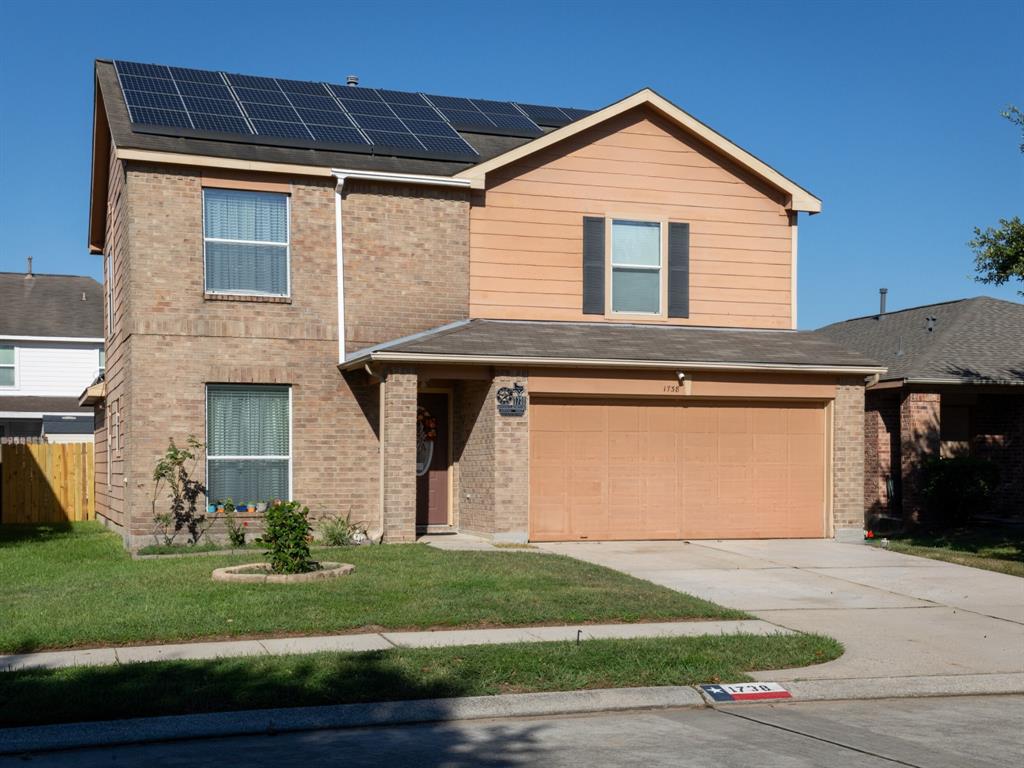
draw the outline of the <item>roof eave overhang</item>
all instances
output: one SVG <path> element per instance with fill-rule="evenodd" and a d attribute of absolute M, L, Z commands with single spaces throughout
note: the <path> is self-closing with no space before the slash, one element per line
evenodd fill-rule
<path fill-rule="evenodd" d="M 788 195 L 786 209 L 814 214 L 822 210 L 821 200 L 756 157 L 729 140 L 649 88 L 641 91 L 512 150 L 456 174 L 455 178 L 468 179 L 474 189 L 486 188 L 486 177 L 489 172 L 515 162 L 637 107 L 645 106 L 654 110 L 766 182 Z"/>
<path fill-rule="evenodd" d="M 111 138 L 102 95 L 98 78 L 94 72 L 94 89 L 93 138 L 87 239 L 88 249 L 91 254 L 101 254 L 105 246 L 105 234 L 107 214 L 107 196 L 109 181 L 109 161 Z"/>
<path fill-rule="evenodd" d="M 591 368 L 673 370 L 696 371 L 800 373 L 867 376 L 885 374 L 886 368 L 875 366 L 848 366 L 745 362 L 719 362 L 676 360 L 669 361 L 529 356 L 471 355 L 400 352 L 382 350 L 357 354 L 338 366 L 343 370 L 354 370 L 371 363 L 468 365 Z"/>

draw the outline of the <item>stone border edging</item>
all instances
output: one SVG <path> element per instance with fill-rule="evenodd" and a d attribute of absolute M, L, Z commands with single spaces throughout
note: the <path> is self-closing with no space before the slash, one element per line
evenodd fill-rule
<path fill-rule="evenodd" d="M 267 583 L 276 584 L 299 583 L 337 578 L 349 575 L 356 567 L 351 564 L 322 561 L 318 570 L 300 573 L 284 574 L 270 572 L 270 564 L 264 562 L 243 564 L 218 568 L 211 573 L 213 581 L 243 583 Z M 265 573 L 242 572 L 244 569 L 258 569 Z"/>
<path fill-rule="evenodd" d="M 0 729 L 0 755 L 202 738 L 265 734 L 336 728 L 346 728 L 514 717 L 534 717 L 602 712 L 712 706 L 694 686 L 630 688 L 520 694 L 294 708 L 239 711 Z M 976 695 L 1024 694 L 1024 673 L 798 681 L 784 684 L 795 696 L 791 699 L 770 701 L 776 705 L 816 701 Z M 755 702 L 728 704 L 715 703 L 715 707 L 747 706 Z"/>

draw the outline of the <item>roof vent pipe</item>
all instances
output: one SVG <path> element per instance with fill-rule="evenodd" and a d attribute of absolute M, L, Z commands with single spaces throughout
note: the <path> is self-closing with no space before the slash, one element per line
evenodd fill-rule
<path fill-rule="evenodd" d="M 346 79 L 346 85 L 350 87 L 356 87 L 359 83 L 359 79 L 357 75 L 348 75 Z"/>
<path fill-rule="evenodd" d="M 926 320 L 926 331 L 930 333 L 934 331 L 937 320 L 937 318 L 933 316 L 929 316 L 925 318 Z"/>
<path fill-rule="evenodd" d="M 27 258 L 27 269 L 26 278 L 31 278 L 35 275 L 33 275 L 32 267 L 33 257 L 29 256 Z"/>
<path fill-rule="evenodd" d="M 87 299 L 86 292 L 83 291 L 81 294 L 81 301 L 85 302 Z"/>
<path fill-rule="evenodd" d="M 879 288 L 879 296 L 880 302 L 879 311 L 879 315 L 884 315 L 886 312 L 887 288 Z"/>

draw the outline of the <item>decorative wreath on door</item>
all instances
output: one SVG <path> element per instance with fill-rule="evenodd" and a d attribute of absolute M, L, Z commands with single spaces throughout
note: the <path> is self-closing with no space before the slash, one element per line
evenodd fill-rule
<path fill-rule="evenodd" d="M 437 437 L 437 421 L 426 408 L 420 406 L 417 410 L 416 451 L 416 476 L 422 476 L 429 470 L 432 460 L 434 447 Z"/>

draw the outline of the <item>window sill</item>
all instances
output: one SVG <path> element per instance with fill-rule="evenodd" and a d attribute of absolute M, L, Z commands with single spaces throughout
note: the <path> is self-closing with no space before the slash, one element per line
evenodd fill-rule
<path fill-rule="evenodd" d="M 242 302 L 253 303 L 280 304 L 292 304 L 292 297 L 280 296 L 250 295 L 242 294 L 229 294 L 213 293 L 205 292 L 203 300 L 212 301 Z"/>

